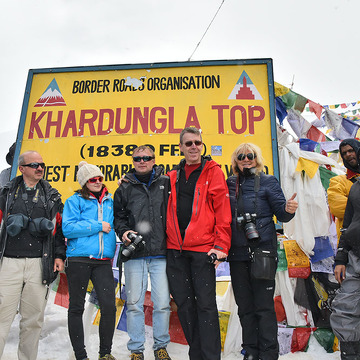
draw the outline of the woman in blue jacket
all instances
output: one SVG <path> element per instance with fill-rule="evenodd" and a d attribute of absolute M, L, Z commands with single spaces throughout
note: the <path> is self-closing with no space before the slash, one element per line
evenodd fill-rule
<path fill-rule="evenodd" d="M 245 352 L 244 359 L 259 360 L 274 360 L 278 358 L 277 323 L 273 300 L 275 283 L 277 239 L 273 218 L 274 214 L 279 221 L 286 222 L 293 218 L 298 204 L 294 199 L 295 195 L 287 202 L 285 198 L 279 183 L 275 177 L 263 173 L 263 160 L 260 148 L 250 143 L 243 143 L 233 152 L 231 161 L 234 175 L 227 179 L 232 213 L 232 242 L 228 257 L 231 278 L 235 299 L 238 306 L 238 313 L 242 327 L 243 348 Z M 251 260 L 254 253 L 256 257 L 259 252 L 268 257 L 259 264 L 269 266 L 264 268 L 261 266 L 257 269 L 264 270 L 262 274 L 254 272 L 255 268 L 251 269 L 254 264 Z M 273 269 L 271 275 L 269 269 Z"/>
<path fill-rule="evenodd" d="M 77 173 L 77 178 L 82 188 L 66 200 L 63 213 L 63 222 L 62 227 L 64 235 L 67 239 L 67 257 L 65 270 L 68 279 L 69 293 L 68 329 L 76 360 L 88 360 L 84 342 L 84 332 L 82 318 L 84 307 L 86 292 L 89 280 L 93 283 L 100 306 L 101 315 L 99 327 L 99 336 L 100 340 L 99 359 L 116 360 L 111 354 L 112 341 L 115 327 L 116 308 L 115 303 L 115 290 L 111 259 L 115 254 L 116 239 L 113 227 L 113 201 L 103 182 L 104 176 L 98 167 L 87 163 L 84 161 L 79 164 L 79 169 Z"/>

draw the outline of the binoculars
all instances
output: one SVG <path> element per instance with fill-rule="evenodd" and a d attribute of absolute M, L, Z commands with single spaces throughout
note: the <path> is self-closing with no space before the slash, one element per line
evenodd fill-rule
<path fill-rule="evenodd" d="M 6 223 L 6 228 L 8 235 L 13 237 L 18 235 L 23 229 L 28 229 L 31 235 L 36 236 L 45 236 L 49 234 L 54 229 L 54 225 L 48 218 L 43 217 L 32 219 L 28 217 L 23 214 L 12 214 L 8 216 Z"/>

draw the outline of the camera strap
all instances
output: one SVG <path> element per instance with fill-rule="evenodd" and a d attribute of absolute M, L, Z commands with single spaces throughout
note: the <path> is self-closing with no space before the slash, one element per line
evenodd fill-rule
<path fill-rule="evenodd" d="M 244 210 L 242 194 L 242 186 L 245 182 L 246 178 L 244 178 L 244 182 L 240 183 L 240 176 L 237 177 L 236 188 L 236 196 L 237 202 L 236 200 L 235 214 L 235 218 L 240 214 L 244 214 Z M 257 202 L 258 194 L 260 187 L 260 175 L 256 174 L 254 180 L 255 205 L 254 203 L 255 210 L 255 213 L 257 213 Z"/>
<path fill-rule="evenodd" d="M 34 208 L 38 203 L 40 197 L 44 205 L 44 198 L 41 193 L 41 191 L 38 186 L 32 199 L 30 203 L 28 197 L 28 194 L 25 188 L 25 184 L 23 183 L 18 185 L 14 198 L 15 202 L 20 195 L 23 202 L 24 202 L 25 206 L 26 213 L 29 219 L 31 219 Z M 14 202 L 10 207 L 10 213 L 14 205 Z"/>

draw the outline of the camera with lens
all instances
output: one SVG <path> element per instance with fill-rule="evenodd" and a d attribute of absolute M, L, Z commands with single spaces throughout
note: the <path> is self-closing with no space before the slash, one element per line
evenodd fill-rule
<path fill-rule="evenodd" d="M 256 228 L 255 222 L 256 218 L 256 214 L 244 213 L 246 214 L 241 215 L 236 218 L 236 223 L 238 230 L 243 229 L 245 233 L 246 238 L 250 241 L 254 241 L 259 240 L 260 236 Z"/>
<path fill-rule="evenodd" d="M 208 255 L 208 260 L 207 258 L 208 263 L 213 264 L 214 264 L 217 259 L 217 255 L 214 253 L 210 253 L 212 254 Z"/>
<path fill-rule="evenodd" d="M 208 255 L 207 262 L 211 264 L 214 264 L 216 260 L 217 261 L 221 262 L 226 261 L 226 258 L 217 258 L 217 255 L 214 253 L 210 253 L 212 254 Z"/>
<path fill-rule="evenodd" d="M 134 233 L 131 232 L 126 236 L 130 239 L 131 243 L 123 248 L 121 253 L 123 257 L 127 260 L 132 257 L 137 250 L 145 245 L 145 242 L 142 235 L 138 235 Z"/>

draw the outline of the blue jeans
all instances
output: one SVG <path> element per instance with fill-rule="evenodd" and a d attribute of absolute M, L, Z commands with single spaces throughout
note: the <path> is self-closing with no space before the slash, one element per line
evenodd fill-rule
<path fill-rule="evenodd" d="M 145 324 L 144 305 L 145 295 L 148 285 L 148 274 L 150 275 L 151 287 L 151 299 L 154 305 L 153 310 L 153 337 L 154 341 L 153 348 L 155 350 L 166 346 L 170 341 L 169 330 L 170 308 L 170 297 L 167 277 L 166 272 L 166 258 L 141 258 L 130 260 L 124 263 L 125 287 L 127 302 L 127 331 L 130 338 L 127 345 L 129 351 L 134 352 L 141 352 L 144 350 L 145 338 Z"/>

